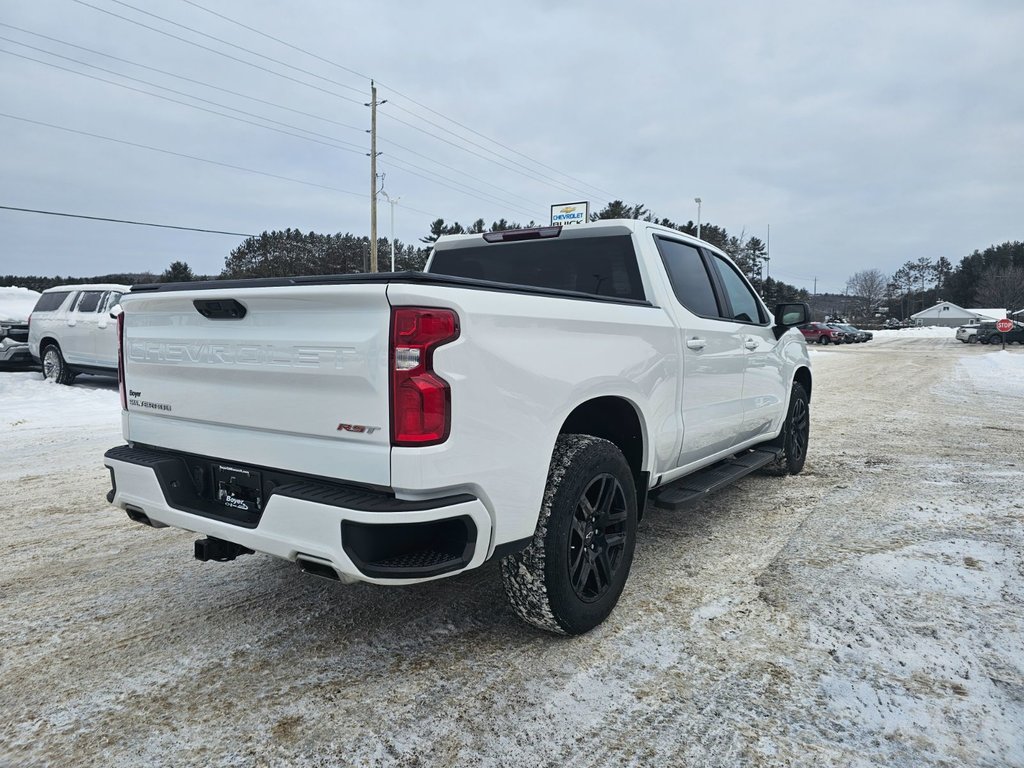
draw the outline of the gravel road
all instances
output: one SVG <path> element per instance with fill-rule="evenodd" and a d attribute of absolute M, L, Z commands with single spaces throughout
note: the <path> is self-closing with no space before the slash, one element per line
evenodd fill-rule
<path fill-rule="evenodd" d="M 1024 765 L 1024 412 L 1020 399 L 974 383 L 966 364 L 992 350 L 924 337 L 813 351 L 812 452 L 802 476 L 753 476 L 685 513 L 646 510 L 630 582 L 611 619 L 586 637 L 552 638 L 518 623 L 505 603 L 496 563 L 451 580 L 404 588 L 343 586 L 302 575 L 295 566 L 260 554 L 222 565 L 192 560 L 192 534 L 135 525 L 103 500 L 109 484 L 100 455 L 120 440 L 117 414 L 102 425 L 19 435 L 17 423 L 0 423 L 0 765 L 111 766 L 388 766 L 1015 766 Z"/>

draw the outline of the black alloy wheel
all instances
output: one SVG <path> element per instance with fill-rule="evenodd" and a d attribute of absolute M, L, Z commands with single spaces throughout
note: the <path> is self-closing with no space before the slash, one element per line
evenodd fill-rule
<path fill-rule="evenodd" d="M 614 582 L 626 548 L 627 507 L 625 493 L 619 481 L 612 474 L 602 474 L 593 479 L 577 501 L 572 520 L 568 543 L 568 566 L 570 582 L 575 593 L 581 601 L 589 603 L 600 599 Z"/>

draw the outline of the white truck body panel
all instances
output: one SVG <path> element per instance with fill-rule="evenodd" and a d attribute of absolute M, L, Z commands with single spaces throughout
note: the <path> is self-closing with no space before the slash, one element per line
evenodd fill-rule
<path fill-rule="evenodd" d="M 185 528 L 293 560 L 302 553 L 328 562 L 344 578 L 391 584 L 418 580 L 368 577 L 342 548 L 339 527 L 347 522 L 381 524 L 439 521 L 461 516 L 472 520 L 478 537 L 466 568 L 478 566 L 500 545 L 526 540 L 535 530 L 553 447 L 567 418 L 581 405 L 606 396 L 626 403 L 637 414 L 643 446 L 639 469 L 648 474 L 651 488 L 780 434 L 796 370 L 810 367 L 802 334 L 793 329 L 777 334 L 771 322 L 749 323 L 695 316 L 675 298 L 652 234 L 707 249 L 706 244 L 677 232 L 639 222 L 614 221 L 568 227 L 560 236 L 571 240 L 608 232 L 631 237 L 647 302 L 603 300 L 446 282 L 383 277 L 367 283 L 206 286 L 202 289 L 130 293 L 123 298 L 125 379 L 129 403 L 122 422 L 128 443 L 380 489 L 408 503 L 452 497 L 458 500 L 421 510 L 382 513 L 271 495 L 257 527 L 248 528 L 175 508 L 151 468 L 107 458 L 115 476 L 114 505 L 143 511 L 151 522 Z M 433 370 L 451 386 L 450 434 L 441 444 L 419 447 L 392 447 L 390 425 L 390 317 L 394 306 L 452 309 L 459 317 L 459 336 L 433 352 Z M 195 302 L 240 301 L 248 311 L 242 319 L 212 320 L 198 313 Z M 480 235 L 440 240 L 438 249 L 479 246 Z"/>

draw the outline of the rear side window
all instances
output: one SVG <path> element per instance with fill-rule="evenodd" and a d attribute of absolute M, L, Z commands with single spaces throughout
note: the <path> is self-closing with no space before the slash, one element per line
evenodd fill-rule
<path fill-rule="evenodd" d="M 567 290 L 622 299 L 641 300 L 645 297 L 631 237 L 627 235 L 516 241 L 437 250 L 431 262 L 430 273 L 500 282 L 534 287 Z"/>
<path fill-rule="evenodd" d="M 61 292 L 46 293 L 42 294 L 38 300 L 33 310 L 33 313 L 48 311 L 53 311 L 59 308 L 70 293 L 70 291 L 59 291 Z"/>
<path fill-rule="evenodd" d="M 82 294 L 77 306 L 77 311 L 82 312 L 95 312 L 99 305 L 100 300 L 103 295 L 103 291 L 87 291 Z"/>
<path fill-rule="evenodd" d="M 692 246 L 673 240 L 658 237 L 656 241 L 671 284 L 676 297 L 682 305 L 695 314 L 705 317 L 718 317 L 720 312 L 708 272 L 698 250 Z"/>

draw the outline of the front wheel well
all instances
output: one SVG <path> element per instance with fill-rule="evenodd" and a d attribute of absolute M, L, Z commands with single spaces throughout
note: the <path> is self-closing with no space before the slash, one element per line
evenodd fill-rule
<path fill-rule="evenodd" d="M 810 371 L 805 367 L 801 367 L 796 370 L 794 374 L 794 382 L 801 384 L 807 395 L 808 401 L 810 401 L 812 392 L 812 379 Z"/>

